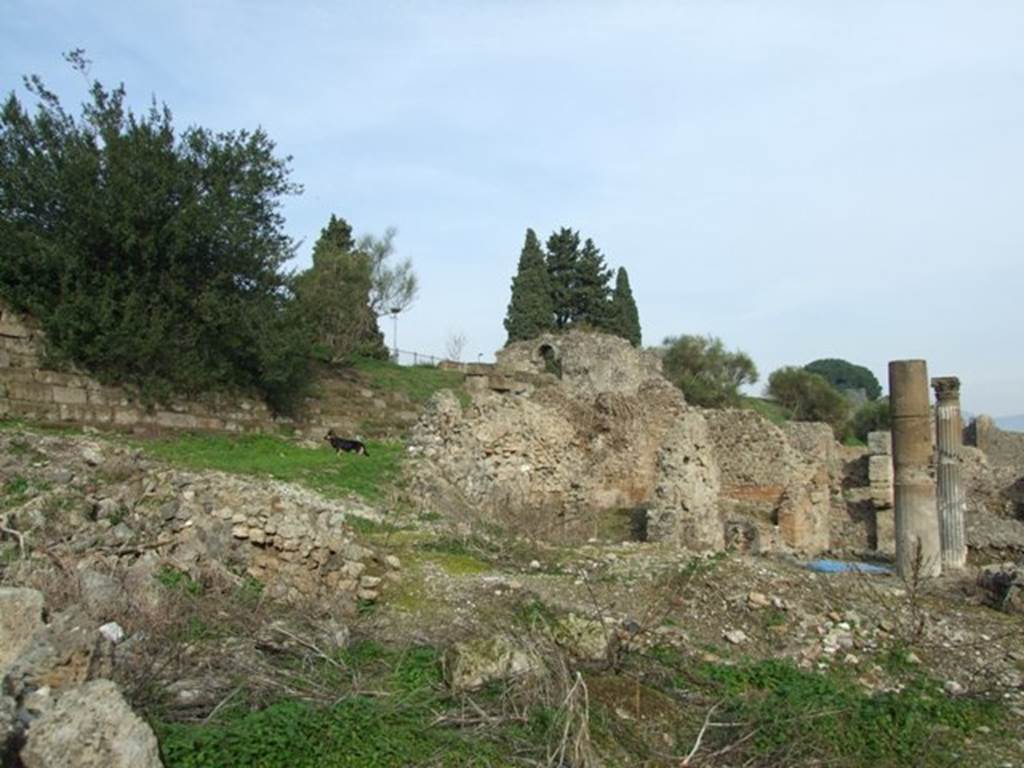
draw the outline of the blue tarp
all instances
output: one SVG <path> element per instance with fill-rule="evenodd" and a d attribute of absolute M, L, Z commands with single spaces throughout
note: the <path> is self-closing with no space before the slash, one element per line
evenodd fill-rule
<path fill-rule="evenodd" d="M 808 563 L 807 567 L 813 571 L 825 573 L 833 573 L 856 572 L 870 574 L 892 574 L 892 569 L 888 567 L 867 563 L 859 562 L 852 562 L 829 559 L 818 559 Z"/>

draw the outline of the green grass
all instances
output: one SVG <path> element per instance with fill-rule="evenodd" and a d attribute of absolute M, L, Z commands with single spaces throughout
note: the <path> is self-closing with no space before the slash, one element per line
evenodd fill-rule
<path fill-rule="evenodd" d="M 741 408 L 752 410 L 758 413 L 765 418 L 775 424 L 781 424 L 791 420 L 792 416 L 788 409 L 772 401 L 761 398 L 746 396 L 741 396 L 740 401 Z"/>
<path fill-rule="evenodd" d="M 465 395 L 463 387 L 464 376 L 460 371 L 445 370 L 432 366 L 401 366 L 391 362 L 371 359 L 362 359 L 355 362 L 353 367 L 367 377 L 371 388 L 383 392 L 405 393 L 413 403 L 423 403 L 440 389 L 452 389 L 461 400 Z"/>
<path fill-rule="evenodd" d="M 694 664 L 672 649 L 662 649 L 650 656 L 676 670 L 669 688 L 718 703 L 715 719 L 736 725 L 711 731 L 705 749 L 723 748 L 745 737 L 744 745 L 733 754 L 736 764 L 767 765 L 826 765 L 852 768 L 862 766 L 939 766 L 975 740 L 980 726 L 990 727 L 994 743 L 1009 736 L 1000 730 L 1005 716 L 997 701 L 971 697 L 950 697 L 942 692 L 940 683 L 917 671 L 904 677 L 902 690 L 876 693 L 867 692 L 846 670 L 803 671 L 787 660 L 744 661 L 736 664 Z M 690 718 L 689 730 L 700 728 L 699 718 Z M 681 740 L 691 744 L 693 735 L 682 733 Z"/>
<path fill-rule="evenodd" d="M 497 766 L 505 764 L 499 746 L 473 729 L 446 728 L 435 724 L 437 714 L 458 708 L 443 687 L 438 651 L 430 647 L 391 649 L 372 642 L 359 642 L 342 652 L 337 660 L 375 694 L 340 693 L 338 703 L 327 708 L 296 700 L 281 700 L 259 711 L 250 711 L 244 705 L 225 712 L 207 725 L 155 722 L 155 726 L 166 768 L 233 768 L 240 765 L 262 768 L 361 768 L 369 766 Z M 339 686 L 344 684 L 344 673 L 339 674 Z"/>
<path fill-rule="evenodd" d="M 3 509 L 20 505 L 29 499 L 31 484 L 27 479 L 19 475 L 15 475 L 7 480 L 0 488 L 0 509 Z M 42 487 L 35 490 L 44 490 Z"/>
<path fill-rule="evenodd" d="M 367 441 L 368 455 L 338 454 L 326 447 L 311 449 L 268 435 L 236 436 L 182 435 L 177 437 L 140 442 L 140 446 L 151 455 L 169 462 L 196 469 L 210 469 L 246 475 L 262 476 L 301 484 L 327 495 L 337 497 L 355 493 L 369 500 L 379 499 L 385 488 L 397 478 L 400 461 L 404 452 L 401 443 Z"/>
<path fill-rule="evenodd" d="M 197 596 L 203 593 L 203 587 L 201 583 L 195 580 L 186 572 L 165 565 L 155 574 L 154 578 L 163 586 L 168 589 L 182 592 L 190 595 Z"/>

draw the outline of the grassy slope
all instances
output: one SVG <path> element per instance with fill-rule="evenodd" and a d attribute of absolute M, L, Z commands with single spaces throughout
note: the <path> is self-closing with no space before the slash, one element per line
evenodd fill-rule
<path fill-rule="evenodd" d="M 743 408 L 755 411 L 773 423 L 780 424 L 792 419 L 790 412 L 785 408 L 777 403 L 766 399 L 748 396 L 742 396 L 740 406 Z"/>
<path fill-rule="evenodd" d="M 327 446 L 315 449 L 306 448 L 276 437 L 264 435 L 242 436 L 182 435 L 176 437 L 146 441 L 140 444 L 146 452 L 158 458 L 194 469 L 211 469 L 241 474 L 267 477 L 301 484 L 330 496 L 340 496 L 353 492 L 369 500 L 379 499 L 385 487 L 396 478 L 403 451 L 402 444 L 369 441 L 367 445 L 368 455 L 337 454 Z"/>
<path fill-rule="evenodd" d="M 404 393 L 413 403 L 423 403 L 438 390 L 446 388 L 461 392 L 464 375 L 458 371 L 446 370 L 431 366 L 400 366 L 388 361 L 361 359 L 353 367 L 367 378 L 371 388 L 381 392 L 395 392 Z"/>

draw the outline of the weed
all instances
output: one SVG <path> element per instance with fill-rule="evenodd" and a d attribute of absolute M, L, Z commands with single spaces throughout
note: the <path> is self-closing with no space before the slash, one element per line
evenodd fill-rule
<path fill-rule="evenodd" d="M 373 520 L 355 515 L 348 515 L 345 519 L 345 523 L 354 531 L 363 535 L 391 534 L 402 529 L 400 527 L 387 522 Z"/>
<path fill-rule="evenodd" d="M 709 746 L 727 747 L 745 741 L 741 752 L 756 764 L 825 764 L 841 766 L 939 765 L 951 751 L 961 745 L 978 726 L 999 723 L 1001 716 L 997 703 L 978 699 L 946 697 L 938 684 L 923 675 L 910 677 L 901 691 L 872 694 L 863 691 L 852 678 L 837 670 L 824 673 L 802 671 L 787 661 L 771 660 L 733 665 L 701 665 L 689 683 L 720 704 L 716 717 L 734 725 L 717 732 Z"/>
<path fill-rule="evenodd" d="M 249 575 L 245 575 L 238 586 L 236 591 L 238 598 L 244 602 L 255 602 L 259 600 L 263 593 L 265 585 L 259 580 Z"/>
<path fill-rule="evenodd" d="M 365 639 L 338 653 L 338 662 L 364 690 L 374 690 L 372 697 L 353 690 L 332 706 L 320 706 L 292 699 L 281 699 L 256 712 L 244 707 L 228 708 L 207 725 L 155 722 L 165 766 L 169 768 L 213 768 L 246 765 L 289 768 L 341 768 L 369 766 L 488 766 L 505 764 L 497 745 L 472 731 L 461 731 L 436 726 L 438 714 L 456 706 L 443 688 L 438 651 L 428 646 L 393 649 Z"/>
<path fill-rule="evenodd" d="M 4 494 L 11 497 L 23 496 L 27 494 L 29 487 L 29 481 L 25 478 L 21 476 L 15 476 L 7 481 L 4 485 Z"/>
<path fill-rule="evenodd" d="M 163 566 L 155 576 L 156 580 L 166 588 L 186 594 L 196 596 L 200 595 L 203 591 L 203 587 L 201 583 L 195 580 L 187 573 L 169 566 Z"/>

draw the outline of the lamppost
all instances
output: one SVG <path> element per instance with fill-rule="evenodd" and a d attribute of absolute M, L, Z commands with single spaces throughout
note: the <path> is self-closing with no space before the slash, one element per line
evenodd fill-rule
<path fill-rule="evenodd" d="M 399 351 L 397 343 L 397 322 L 398 316 L 402 308 L 400 307 L 393 307 L 389 310 L 393 320 L 393 354 L 395 364 L 399 363 Z"/>

